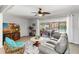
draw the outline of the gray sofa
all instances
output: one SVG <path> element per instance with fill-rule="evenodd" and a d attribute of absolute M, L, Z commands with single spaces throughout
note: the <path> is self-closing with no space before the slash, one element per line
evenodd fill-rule
<path fill-rule="evenodd" d="M 50 40 L 49 41 L 45 43 L 40 45 L 39 47 L 39 51 L 41 51 L 38 53 L 43 54 L 67 54 L 65 53 L 69 54 L 69 50 L 68 41 L 68 37 L 66 33 L 62 33 L 64 34 L 61 34 L 60 38 L 56 41 Z"/>

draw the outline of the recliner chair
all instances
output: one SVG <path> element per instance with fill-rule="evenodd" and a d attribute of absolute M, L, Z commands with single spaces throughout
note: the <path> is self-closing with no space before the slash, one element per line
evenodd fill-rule
<path fill-rule="evenodd" d="M 39 48 L 40 54 L 63 54 L 68 53 L 69 54 L 68 39 L 68 37 L 66 33 L 62 33 L 58 41 L 49 40 L 49 41 L 41 45 L 40 46 Z"/>

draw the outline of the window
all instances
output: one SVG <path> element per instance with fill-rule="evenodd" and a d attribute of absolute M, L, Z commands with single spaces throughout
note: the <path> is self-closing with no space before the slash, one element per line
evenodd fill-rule
<path fill-rule="evenodd" d="M 40 31 L 41 29 L 50 30 L 54 30 L 58 32 L 66 32 L 66 22 L 50 22 L 46 23 L 41 23 L 40 26 Z"/>

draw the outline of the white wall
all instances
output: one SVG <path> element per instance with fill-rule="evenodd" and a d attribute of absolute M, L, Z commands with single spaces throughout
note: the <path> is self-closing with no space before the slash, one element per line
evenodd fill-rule
<path fill-rule="evenodd" d="M 3 18 L 2 14 L 0 14 L 0 49 L 2 46 L 2 26 Z"/>
<path fill-rule="evenodd" d="M 79 14 L 73 14 L 72 19 L 73 17 L 73 43 L 79 44 Z"/>
<path fill-rule="evenodd" d="M 41 23 L 52 22 L 59 22 L 66 21 L 66 18 L 68 17 L 56 17 L 58 18 L 47 19 L 43 20 L 45 19 L 41 20 L 43 19 L 40 20 Z"/>
<path fill-rule="evenodd" d="M 67 31 L 69 42 L 73 42 L 73 19 L 72 15 L 68 15 L 67 18 L 66 22 L 67 20 Z"/>
<path fill-rule="evenodd" d="M 74 44 L 79 44 L 79 14 L 73 14 L 72 16 L 72 14 L 68 16 L 67 21 L 67 29 L 68 27 L 67 32 L 69 37 L 67 38 L 69 38 L 69 42 L 76 43 Z"/>
<path fill-rule="evenodd" d="M 40 33 L 39 23 L 40 25 L 39 20 L 40 19 L 30 19 L 29 21 L 29 25 L 30 27 L 33 23 L 37 26 L 34 27 L 36 31 L 36 35 L 38 35 L 39 37 Z"/>
<path fill-rule="evenodd" d="M 3 22 L 8 23 L 15 23 L 20 25 L 20 29 L 21 37 L 23 36 L 27 36 L 28 34 L 28 32 L 29 20 L 17 17 L 9 15 L 4 15 L 4 17 L 2 18 L 4 18 Z"/>
<path fill-rule="evenodd" d="M 29 22 L 29 26 L 31 26 L 34 22 L 36 25 L 36 19 L 30 19 Z"/>
<path fill-rule="evenodd" d="M 38 28 L 36 27 L 37 21 L 37 19 L 30 19 L 29 22 L 29 26 L 32 26 L 33 22 L 35 24 L 35 28 L 34 29 Z"/>

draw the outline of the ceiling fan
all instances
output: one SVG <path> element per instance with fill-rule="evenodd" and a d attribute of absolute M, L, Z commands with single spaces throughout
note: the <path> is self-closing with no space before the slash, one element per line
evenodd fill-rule
<path fill-rule="evenodd" d="M 43 16 L 47 14 L 50 14 L 50 12 L 44 12 L 43 13 L 42 8 L 38 8 L 40 9 L 36 12 L 32 12 L 32 13 L 36 13 L 35 16 Z"/>

